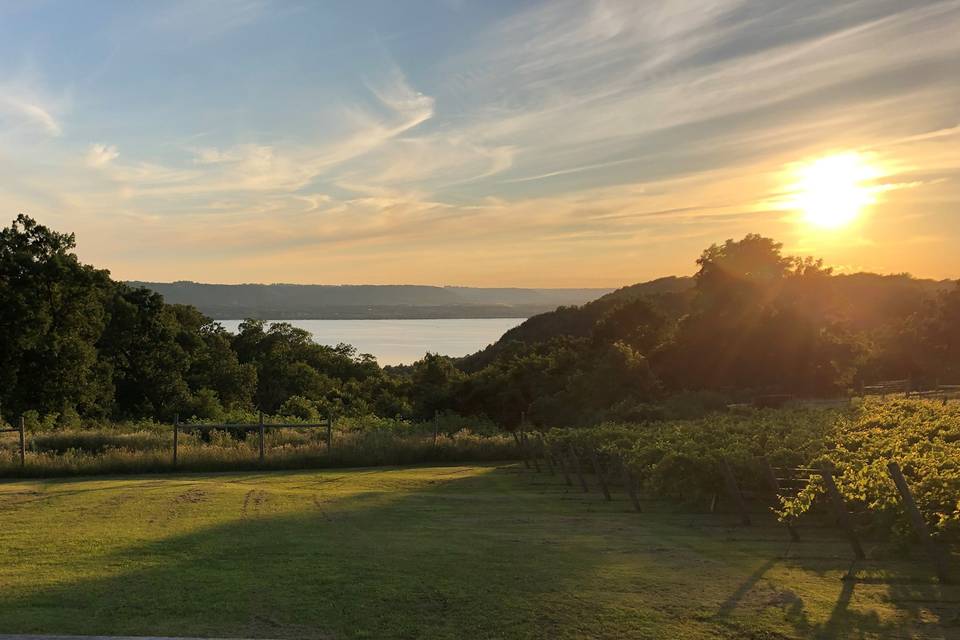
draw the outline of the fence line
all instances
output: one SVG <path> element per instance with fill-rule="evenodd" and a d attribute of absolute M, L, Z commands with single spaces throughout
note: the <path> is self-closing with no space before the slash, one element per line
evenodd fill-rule
<path fill-rule="evenodd" d="M 25 421 L 23 416 L 21 416 L 19 422 L 19 426 L 14 428 L 0 429 L 0 434 L 7 433 L 18 433 L 19 439 L 19 454 L 21 467 L 25 466 Z"/>
<path fill-rule="evenodd" d="M 180 431 L 194 431 L 233 430 L 250 432 L 257 431 L 259 438 L 258 446 L 260 462 L 265 461 L 265 429 L 311 429 L 326 428 L 326 444 L 328 454 L 332 449 L 333 416 L 329 416 L 326 421 L 319 423 L 268 423 L 264 421 L 263 415 L 260 411 L 258 423 L 225 423 L 217 424 L 179 423 L 179 415 L 175 415 L 173 426 L 173 465 L 176 466 L 178 461 L 178 437 Z"/>

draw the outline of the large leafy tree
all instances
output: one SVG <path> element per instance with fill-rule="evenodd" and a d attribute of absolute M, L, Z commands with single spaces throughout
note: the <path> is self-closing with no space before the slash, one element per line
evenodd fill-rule
<path fill-rule="evenodd" d="M 672 387 L 762 391 L 808 395 L 829 393 L 850 383 L 857 349 L 841 321 L 830 316 L 822 302 L 830 298 L 830 272 L 818 261 L 782 256 L 780 243 L 751 233 L 743 239 L 709 247 L 697 261 L 696 290 L 692 312 L 681 322 L 676 340 L 667 351 L 663 372 Z"/>
<path fill-rule="evenodd" d="M 73 252 L 75 241 L 74 235 L 58 233 L 21 214 L 6 228 L 0 230 L 0 336 L 0 395 L 5 411 L 16 412 L 32 409 L 47 412 L 77 411 L 91 413 L 107 412 L 113 394 L 110 367 L 99 361 L 95 344 L 109 320 L 106 302 L 113 293 L 108 272 L 81 264 Z"/>

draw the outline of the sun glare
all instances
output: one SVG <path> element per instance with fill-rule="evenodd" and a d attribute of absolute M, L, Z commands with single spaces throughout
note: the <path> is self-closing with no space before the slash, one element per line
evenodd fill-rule
<path fill-rule="evenodd" d="M 876 187 L 870 183 L 881 174 L 876 168 L 870 165 L 862 155 L 853 152 L 823 157 L 802 166 L 796 170 L 796 180 L 792 190 L 794 194 L 793 206 L 803 213 L 804 221 L 810 225 L 824 229 L 838 229 L 846 226 L 857 220 L 864 208 L 873 203 Z"/>

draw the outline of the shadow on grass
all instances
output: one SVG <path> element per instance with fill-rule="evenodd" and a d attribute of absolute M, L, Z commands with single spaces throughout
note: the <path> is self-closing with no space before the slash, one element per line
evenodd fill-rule
<path fill-rule="evenodd" d="M 679 628 L 687 637 L 772 638 L 791 625 L 795 636 L 815 638 L 903 637 L 902 627 L 850 604 L 871 581 L 831 583 L 850 563 L 818 539 L 799 545 L 809 557 L 782 557 L 786 534 L 774 525 L 739 528 L 723 517 L 649 512 L 634 515 L 622 493 L 611 503 L 564 487 L 558 478 L 489 467 L 475 476 L 454 467 L 415 477 L 416 469 L 360 469 L 334 473 L 198 474 L 151 477 L 68 481 L 55 495 L 121 488 L 130 495 L 177 486 L 153 502 L 157 509 L 109 509 L 90 515 L 120 527 L 139 517 L 136 526 L 161 528 L 153 539 L 101 556 L 65 557 L 67 579 L 52 585 L 45 567 L 45 586 L 14 591 L 0 581 L 0 632 L 298 638 L 442 638 L 675 637 Z M 946 600 L 936 586 L 886 572 L 890 599 L 902 613 L 917 621 Z M 206 480 L 231 486 L 216 497 L 218 507 L 232 509 L 228 523 L 163 538 L 162 528 L 213 506 L 195 502 L 191 488 Z M 812 613 L 788 580 L 766 578 L 779 562 L 826 579 Z M 355 483 L 356 494 L 335 493 L 337 482 L 388 471 L 405 474 L 385 482 Z M 698 615 L 706 601 L 719 603 L 719 610 Z M 775 619 L 762 619 L 765 607 L 781 611 Z M 834 583 L 841 591 L 831 611 L 829 604 Z M 294 499 L 298 512 L 278 515 Z M 698 597 L 695 587 L 715 582 Z M 950 625 L 944 613 L 937 625 Z"/>
<path fill-rule="evenodd" d="M 777 635 L 756 636 L 745 621 L 773 608 L 792 628 L 785 637 L 815 638 L 824 640 L 915 637 L 960 638 L 960 585 L 939 585 L 920 549 L 912 549 L 914 557 L 882 557 L 864 562 L 854 562 L 847 554 L 846 542 L 830 527 L 808 527 L 801 543 L 775 542 L 779 527 L 758 518 L 751 528 L 732 527 L 728 539 L 735 548 L 732 552 L 753 557 L 752 570 L 746 573 L 709 618 L 735 637 L 782 637 Z M 789 556 L 777 554 L 771 546 L 786 543 Z M 830 606 L 827 598 L 832 581 L 839 591 Z M 811 575 L 824 582 L 820 588 L 808 582 Z M 794 583 L 790 578 L 793 572 L 808 584 Z"/>
<path fill-rule="evenodd" d="M 115 552 L 93 567 L 74 557 L 70 582 L 15 592 L 0 590 L 0 628 L 5 632 L 319 638 L 338 637 L 526 637 L 537 617 L 536 604 L 543 590 L 574 590 L 579 575 L 593 572 L 590 554 L 581 554 L 558 565 L 551 549 L 538 543 L 545 530 L 535 519 L 517 518 L 518 504 L 476 477 L 445 476 L 430 483 L 384 491 L 374 490 L 348 496 L 325 496 L 320 481 L 313 496 L 304 496 L 305 511 L 281 515 L 271 514 L 271 486 L 251 484 L 232 522 L 189 534 L 154 540 Z M 539 620 L 536 633 L 547 630 L 550 621 Z"/>

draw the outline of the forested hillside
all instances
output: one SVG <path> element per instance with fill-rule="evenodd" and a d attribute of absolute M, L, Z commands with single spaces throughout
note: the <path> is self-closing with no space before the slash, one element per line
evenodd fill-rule
<path fill-rule="evenodd" d="M 232 410 L 257 410 L 309 418 L 329 413 L 425 419 L 439 413 L 485 417 L 506 428 L 516 425 L 522 416 L 543 426 L 578 426 L 609 420 L 639 420 L 688 414 L 765 394 L 817 397 L 842 395 L 876 379 L 909 378 L 914 385 L 960 381 L 960 285 L 915 279 L 905 275 L 836 275 L 818 260 L 783 255 L 780 244 L 756 234 L 710 246 L 699 257 L 694 278 L 670 278 L 625 288 L 579 307 L 565 307 L 530 319 L 487 350 L 460 360 L 431 354 L 409 367 L 383 368 L 348 345 L 329 347 L 313 343 L 308 333 L 288 325 L 249 320 L 233 335 L 192 306 L 166 303 L 158 293 L 111 280 L 108 272 L 81 263 L 73 252 L 74 236 L 51 230 L 21 215 L 0 233 L 0 398 L 5 418 L 30 411 L 50 425 L 78 423 L 80 419 L 170 418 L 175 414 L 215 419 Z"/>

